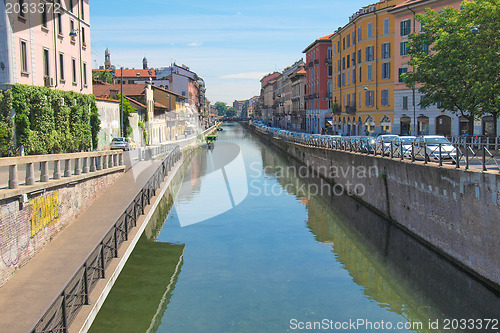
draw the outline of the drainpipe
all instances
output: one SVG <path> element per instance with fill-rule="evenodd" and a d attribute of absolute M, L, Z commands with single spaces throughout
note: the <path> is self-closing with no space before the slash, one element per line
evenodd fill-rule
<path fill-rule="evenodd" d="M 415 82 L 412 87 L 412 95 L 413 115 L 413 131 L 414 135 L 417 135 L 417 127 L 416 129 L 417 121 L 416 117 L 415 92 Z M 413 32 L 415 33 L 416 26 L 415 23 L 415 15 L 416 13 L 408 6 L 406 6 L 407 9 L 413 13 Z M 412 66 L 412 71 L 415 72 L 415 68 L 413 67 Z"/>
<path fill-rule="evenodd" d="M 376 74 L 375 76 L 376 80 L 375 93 L 374 99 L 375 105 L 376 110 L 378 110 L 378 30 L 378 16 L 376 12 L 374 10 L 374 14 L 376 18 L 375 32 L 376 36 L 375 51 L 374 50 L 375 62 L 375 70 Z"/>

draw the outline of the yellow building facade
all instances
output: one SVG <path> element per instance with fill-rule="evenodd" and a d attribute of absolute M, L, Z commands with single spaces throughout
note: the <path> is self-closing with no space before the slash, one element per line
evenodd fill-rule
<path fill-rule="evenodd" d="M 343 133 L 351 135 L 364 135 L 368 133 L 391 133 L 394 122 L 394 88 L 397 71 L 394 64 L 395 55 L 398 50 L 395 45 L 394 16 L 387 11 L 405 0 L 386 0 L 365 7 L 353 14 L 349 19 L 349 23 L 335 31 L 331 38 L 332 43 L 333 79 L 333 128 L 335 133 Z"/>

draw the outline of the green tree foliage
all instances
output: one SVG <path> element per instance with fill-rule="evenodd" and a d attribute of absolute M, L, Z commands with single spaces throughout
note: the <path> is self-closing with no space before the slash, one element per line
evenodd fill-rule
<path fill-rule="evenodd" d="M 225 116 L 230 117 L 235 117 L 237 113 L 236 109 L 233 107 L 231 107 L 227 109 Z"/>
<path fill-rule="evenodd" d="M 100 122 L 94 96 L 65 91 L 53 90 L 43 87 L 24 85 L 15 85 L 12 89 L 12 107 L 15 111 L 15 125 L 17 141 L 17 146 L 23 145 L 26 154 L 40 154 L 84 151 L 97 146 L 97 136 L 100 129 Z M 1 142 L 2 155 L 6 146 Z M 12 146 L 12 140 L 9 141 Z"/>
<path fill-rule="evenodd" d="M 7 156 L 11 154 L 13 149 L 14 125 L 13 119 L 11 115 L 12 105 L 12 98 L 11 91 L 6 91 L 4 92 L 0 91 L 0 156 Z"/>
<path fill-rule="evenodd" d="M 500 25 L 500 0 L 475 0 L 462 2 L 461 9 L 445 8 L 439 12 L 427 9 L 424 14 L 416 15 L 416 19 L 422 23 L 425 29 L 420 33 L 410 35 L 410 45 L 409 54 L 412 58 L 408 63 L 416 70 L 405 73 L 403 77 L 409 88 L 421 84 L 419 90 L 423 95 L 420 105 L 424 107 L 434 104 L 438 104 L 441 110 L 449 110 L 469 119 L 469 134 L 473 134 L 473 120 L 486 114 L 492 114 L 496 120 L 498 116 L 500 83 L 500 34 L 498 33 Z"/>
<path fill-rule="evenodd" d="M 214 106 L 217 111 L 219 116 L 224 116 L 226 114 L 228 107 L 224 102 L 216 102 Z"/>
<path fill-rule="evenodd" d="M 131 106 L 129 101 L 125 98 L 123 100 L 123 124 L 125 131 L 125 136 L 128 137 L 132 134 L 133 130 L 130 124 L 130 120 L 131 114 L 136 112 L 136 109 Z M 121 100 L 121 95 L 119 92 L 118 96 L 118 100 Z"/>
<path fill-rule="evenodd" d="M 101 81 L 105 83 L 112 84 L 113 82 L 113 76 L 111 72 L 106 70 L 101 70 L 103 71 L 98 71 L 94 73 L 94 77 Z"/>

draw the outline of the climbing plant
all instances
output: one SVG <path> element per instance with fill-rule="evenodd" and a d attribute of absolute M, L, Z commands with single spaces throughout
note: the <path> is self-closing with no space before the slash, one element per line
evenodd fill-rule
<path fill-rule="evenodd" d="M 13 146 L 14 130 L 14 123 L 13 119 L 11 115 L 12 105 L 12 98 L 11 91 L 6 91 L 4 92 L 0 91 L 0 156 L 7 156 L 11 154 Z"/>
<path fill-rule="evenodd" d="M 98 147 L 97 136 L 100 129 L 100 122 L 94 96 L 74 92 L 54 90 L 44 87 L 24 85 L 14 85 L 12 90 L 3 93 L 2 102 L 6 96 L 11 96 L 11 105 L 2 106 L 6 103 L 1 102 L 2 114 L 0 121 L 0 132 L 3 128 L 4 109 L 15 110 L 14 125 L 9 127 L 16 130 L 16 146 L 24 145 L 25 154 L 40 154 L 74 152 L 83 151 Z M 13 135 L 7 140 L 0 140 L 0 146 L 2 155 L 13 147 Z M 2 139 L 5 137 L 2 131 Z"/>

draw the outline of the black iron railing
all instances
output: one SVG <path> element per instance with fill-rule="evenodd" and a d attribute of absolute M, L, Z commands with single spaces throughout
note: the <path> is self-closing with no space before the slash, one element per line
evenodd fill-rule
<path fill-rule="evenodd" d="M 151 199 L 156 193 L 167 174 L 181 157 L 180 147 L 176 145 L 163 160 L 161 164 L 111 228 L 76 273 L 31 331 L 33 333 L 54 333 L 59 332 L 66 333 L 69 326 L 78 313 L 82 306 L 89 304 L 89 295 L 99 280 L 106 277 L 106 269 L 113 258 L 117 258 L 120 245 L 126 241 L 131 230 L 136 226 L 139 216 L 143 214 L 146 206 L 150 204 Z"/>
<path fill-rule="evenodd" d="M 463 169 L 468 170 L 472 169 L 485 171 L 492 170 L 496 170 L 500 171 L 500 140 L 496 139 L 479 142 L 460 142 L 442 143 L 434 144 L 416 141 L 405 143 L 396 140 L 382 142 L 370 137 L 336 137 L 325 135 L 313 135 L 305 133 L 293 132 L 276 129 L 256 127 L 260 131 L 287 141 L 314 147 L 331 149 L 376 156 L 380 156 L 400 160 L 406 159 L 412 162 L 419 160 L 424 161 L 424 164 L 429 164 L 437 163 L 440 167 L 444 164 L 452 164 L 457 169 Z"/>

